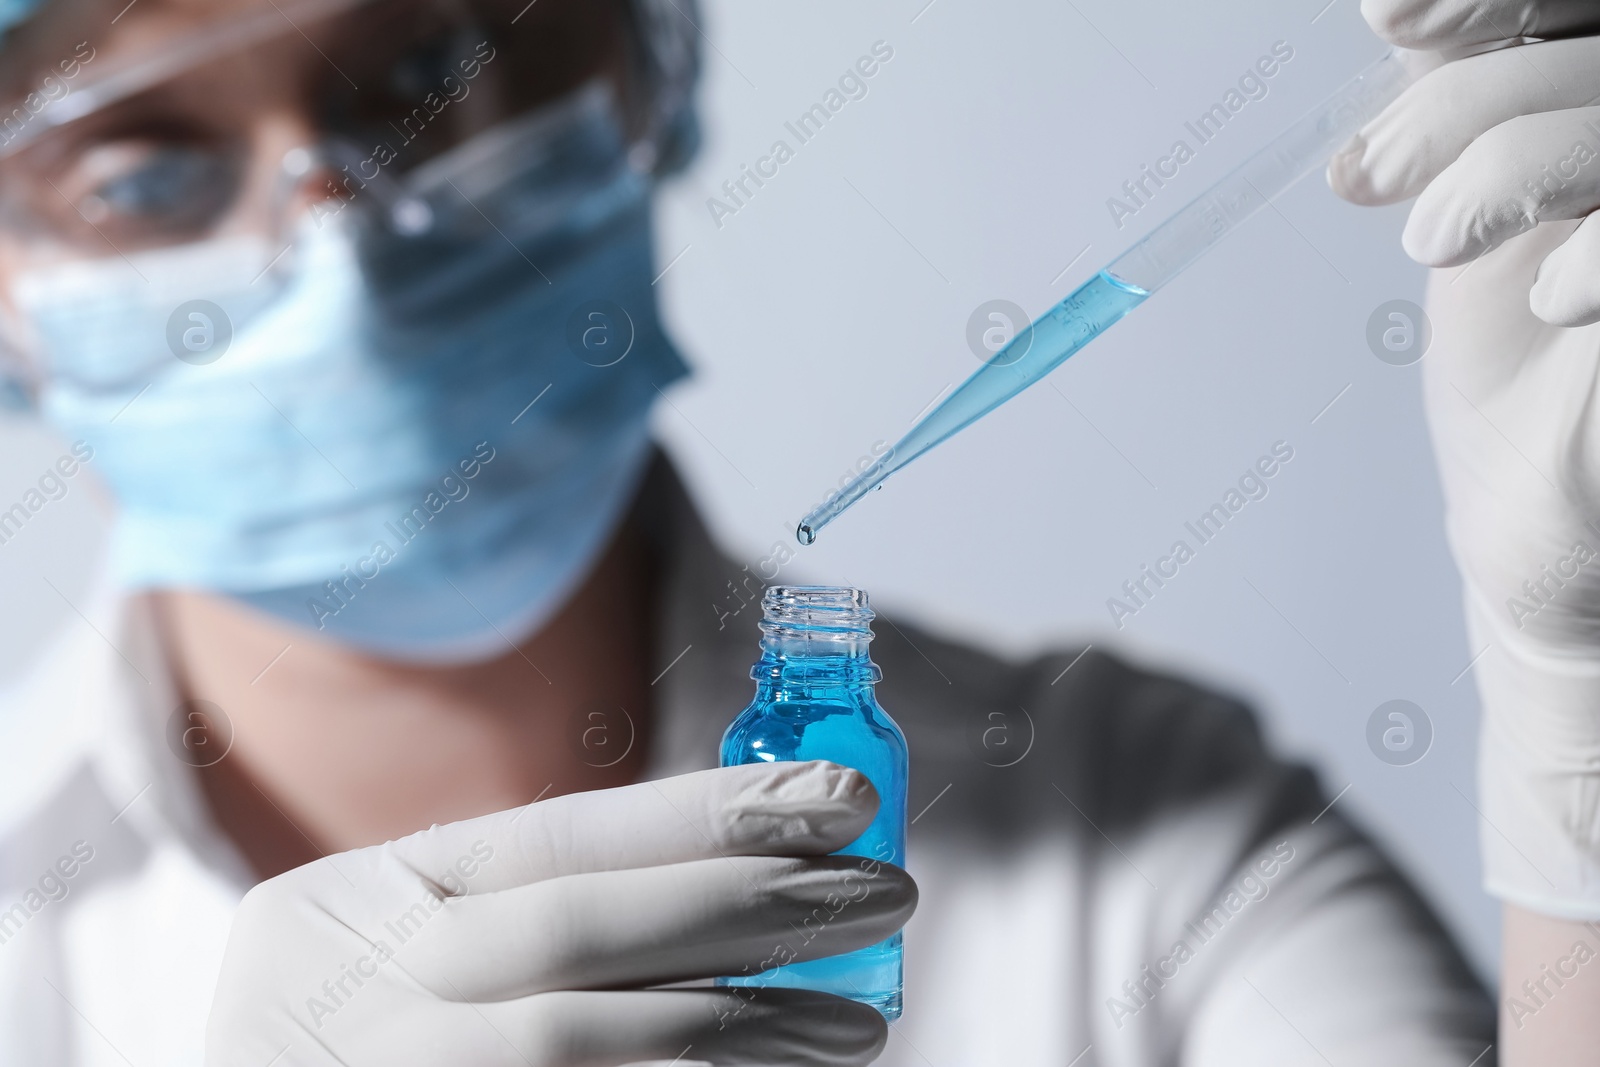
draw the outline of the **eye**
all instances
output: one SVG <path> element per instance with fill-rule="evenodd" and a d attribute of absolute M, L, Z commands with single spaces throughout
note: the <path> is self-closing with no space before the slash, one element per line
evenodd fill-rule
<path fill-rule="evenodd" d="M 179 234 L 203 229 L 214 221 L 233 200 L 237 183 L 237 163 L 227 154 L 207 147 L 176 144 L 119 144 L 100 146 L 86 155 L 81 164 L 88 189 L 75 203 L 86 219 L 95 225 L 112 224 Z"/>

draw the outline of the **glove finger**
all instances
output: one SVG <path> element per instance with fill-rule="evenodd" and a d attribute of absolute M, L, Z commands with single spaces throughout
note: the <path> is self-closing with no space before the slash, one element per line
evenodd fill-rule
<path fill-rule="evenodd" d="M 677 863 L 728 855 L 824 855 L 844 847 L 864 832 L 877 811 L 877 794 L 866 777 L 857 771 L 821 761 L 726 767 L 618 788 L 567 795 L 504 812 L 433 828 L 381 847 L 453 894 L 469 887 L 473 893 L 499 890 L 572 874 Z"/>
<path fill-rule="evenodd" d="M 1567 327 L 1587 326 L 1600 320 L 1600 216 L 1592 214 L 1584 219 L 1572 236 L 1549 255 L 1540 266 L 1530 293 L 1530 306 L 1535 315 L 1551 325 Z"/>
<path fill-rule="evenodd" d="M 887 1038 L 887 1024 L 874 1008 L 825 994 L 796 990 L 683 990 L 639 992 L 556 992 L 491 1004 L 436 1004 L 428 1009 L 439 1016 L 439 1027 L 462 1035 L 448 1061 L 491 1067 L 618 1067 L 647 1061 L 746 1065 L 829 1065 L 863 1067 L 880 1055 Z M 404 1059 L 386 1063 L 430 1063 L 447 1061 Z"/>
<path fill-rule="evenodd" d="M 1600 99 L 1600 39 L 1576 39 L 1497 50 L 1448 63 L 1424 76 L 1367 126 L 1329 162 L 1328 182 L 1339 196 L 1359 204 L 1376 205 L 1394 203 L 1418 195 L 1484 133 L 1518 116 L 1585 107 Z"/>
<path fill-rule="evenodd" d="M 1477 139 L 1420 195 L 1402 235 L 1406 252 L 1418 261 L 1434 267 L 1453 266 L 1468 262 L 1543 221 L 1579 219 L 1600 205 L 1600 107 L 1521 116 L 1501 124 Z"/>
<path fill-rule="evenodd" d="M 795 960 L 813 959 L 875 944 L 901 928 L 916 908 L 916 883 L 900 868 L 859 857 L 842 856 L 810 859 L 751 857 L 721 858 L 660 867 L 575 875 L 494 893 L 452 899 L 431 916 L 421 912 L 368 935 L 387 940 L 403 972 L 444 999 L 500 1000 L 553 990 L 638 987 L 730 974 L 755 973 Z"/>
<path fill-rule="evenodd" d="M 1523 37 L 1551 37 L 1600 28 L 1600 12 L 1590 0 L 1375 0 L 1362 0 L 1361 13 L 1373 30 L 1391 43 L 1408 48 L 1431 50 L 1474 45 Z"/>
<path fill-rule="evenodd" d="M 218 1032 L 209 1033 L 206 1063 L 221 1067 L 429 1067 L 446 1063 L 488 1067 L 613 1067 L 652 1061 L 690 1067 L 695 1064 L 805 1064 L 866 1065 L 882 1051 L 888 1031 L 883 1018 L 873 1008 L 823 993 L 770 988 L 741 990 L 698 989 L 600 992 L 554 992 L 494 1003 L 462 1003 L 418 995 L 379 1014 L 335 1008 L 313 1026 L 289 1025 L 246 1041 L 224 1040 Z"/>

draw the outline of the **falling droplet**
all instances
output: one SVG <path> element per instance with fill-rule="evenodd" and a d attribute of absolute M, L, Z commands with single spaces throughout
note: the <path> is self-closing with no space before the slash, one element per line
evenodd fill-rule
<path fill-rule="evenodd" d="M 800 523 L 796 531 L 796 536 L 799 543 L 805 546 L 812 545 L 816 539 L 816 534 L 812 527 L 805 523 Z"/>

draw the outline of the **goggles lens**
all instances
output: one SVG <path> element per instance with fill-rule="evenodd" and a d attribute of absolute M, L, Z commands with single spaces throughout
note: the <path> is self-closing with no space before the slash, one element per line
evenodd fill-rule
<path fill-rule="evenodd" d="M 385 177 L 399 178 L 486 131 L 568 93 L 596 75 L 614 75 L 622 90 L 625 123 L 632 113 L 618 4 L 530 4 L 525 0 L 385 0 L 336 6 L 317 17 L 273 7 L 250 17 L 256 26 L 155 83 L 114 99 L 71 121 L 48 127 L 46 111 L 12 144 L 0 144 L 0 208 L 8 231 L 31 244 L 52 246 L 62 257 L 101 256 L 175 245 L 226 232 L 273 232 L 281 226 L 282 160 L 297 143 L 336 141 L 384 159 Z M 128 77 L 130 66 L 107 57 L 104 82 Z M 335 171 L 318 175 L 331 191 L 349 178 Z M 94 92 L 87 67 L 81 92 Z"/>

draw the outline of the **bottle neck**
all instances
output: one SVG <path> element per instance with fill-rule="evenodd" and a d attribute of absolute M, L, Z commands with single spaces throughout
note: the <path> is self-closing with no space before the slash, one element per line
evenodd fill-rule
<path fill-rule="evenodd" d="M 823 691 L 870 687 L 881 678 L 881 670 L 872 662 L 864 646 L 859 651 L 844 653 L 816 654 L 808 652 L 787 652 L 766 649 L 751 670 L 751 677 L 757 681 L 760 692 L 771 697 L 783 694 L 815 694 Z"/>
<path fill-rule="evenodd" d="M 871 660 L 868 649 L 872 637 L 870 622 L 875 615 L 867 605 L 866 594 L 853 588 L 771 587 L 763 597 L 761 655 L 750 674 L 767 697 L 867 687 L 881 679 L 881 672 Z"/>

